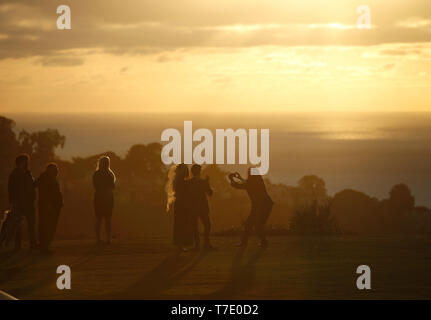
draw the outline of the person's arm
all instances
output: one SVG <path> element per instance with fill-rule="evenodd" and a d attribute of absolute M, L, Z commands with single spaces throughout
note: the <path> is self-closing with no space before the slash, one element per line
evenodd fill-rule
<path fill-rule="evenodd" d="M 56 189 L 57 203 L 59 207 L 59 208 L 63 207 L 64 204 L 63 197 L 60 187 L 60 185 L 57 180 L 56 183 Z"/>
<path fill-rule="evenodd" d="M 15 192 L 16 192 L 15 184 L 13 175 L 12 174 L 9 176 L 8 185 L 9 203 L 12 204 L 15 202 L 15 198 L 16 196 Z"/>
<path fill-rule="evenodd" d="M 113 174 L 111 177 L 112 181 L 111 179 L 111 189 L 114 190 L 115 189 L 115 185 L 116 181 L 115 182 L 115 177 Z"/>
<path fill-rule="evenodd" d="M 247 189 L 247 184 L 242 182 L 240 183 L 233 180 L 231 180 L 231 186 L 237 189 L 243 189 L 243 190 Z"/>
<path fill-rule="evenodd" d="M 35 181 L 32 175 L 29 173 L 28 181 L 29 185 L 31 188 L 31 193 L 32 201 L 35 201 L 36 199 L 36 186 Z"/>
<path fill-rule="evenodd" d="M 247 188 L 247 184 L 245 180 L 240 176 L 238 175 L 240 174 L 234 174 L 232 173 L 228 175 L 230 180 L 231 186 L 237 189 L 245 189 Z M 234 179 L 234 177 L 240 178 L 241 182 L 236 182 Z"/>
<path fill-rule="evenodd" d="M 206 193 L 208 196 L 212 196 L 213 192 L 213 191 L 209 183 L 209 177 L 207 177 L 206 181 L 205 179 L 206 183 Z"/>
<path fill-rule="evenodd" d="M 96 175 L 96 171 L 94 174 L 93 172 L 93 180 L 92 178 L 93 182 L 93 186 L 96 191 L 98 188 L 98 183 Z"/>
<path fill-rule="evenodd" d="M 40 175 L 39 178 L 34 181 L 34 188 L 39 188 L 40 184 L 40 177 L 41 179 Z"/>
<path fill-rule="evenodd" d="M 235 177 L 241 181 L 242 183 L 246 183 L 247 182 L 240 174 L 236 172 L 234 177 Z"/>

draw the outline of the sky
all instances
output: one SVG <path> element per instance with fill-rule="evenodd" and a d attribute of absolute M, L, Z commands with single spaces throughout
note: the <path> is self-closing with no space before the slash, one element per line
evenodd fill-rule
<path fill-rule="evenodd" d="M 216 0 L 91 0 L 58 1 L 50 0 L 0 0 L 0 112 L 130 112 L 153 111 L 169 112 L 198 111 L 202 112 L 363 111 L 431 111 L 431 4 L 429 0 Z M 70 5 L 72 30 L 57 30 L 57 6 L 61 4 Z M 371 29 L 357 29 L 357 7 L 367 4 L 371 11 Z"/>

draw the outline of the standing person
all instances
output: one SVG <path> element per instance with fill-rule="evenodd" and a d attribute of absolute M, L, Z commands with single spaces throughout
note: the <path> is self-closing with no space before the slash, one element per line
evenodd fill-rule
<path fill-rule="evenodd" d="M 193 228 L 189 202 L 190 198 L 190 186 L 188 178 L 189 174 L 187 165 L 183 164 L 179 164 L 172 167 L 168 174 L 168 182 L 166 186 L 167 198 L 167 208 L 168 212 L 173 207 L 174 220 L 173 233 L 173 244 L 178 247 L 179 250 L 184 251 L 188 251 L 187 247 L 193 245 Z"/>
<path fill-rule="evenodd" d="M 255 229 L 257 236 L 261 239 L 260 246 L 265 247 L 268 245 L 265 234 L 265 224 L 273 207 L 273 202 L 267 192 L 263 179 L 261 175 L 251 175 L 251 168 L 249 168 L 247 180 L 243 179 L 237 172 L 229 174 L 229 177 L 232 187 L 245 190 L 247 193 L 251 201 L 251 212 L 244 224 L 244 231 L 239 246 L 246 246 L 248 242 L 248 238 L 253 228 Z M 236 177 L 240 182 L 235 181 Z"/>
<path fill-rule="evenodd" d="M 24 217 L 27 222 L 28 231 L 29 235 L 30 247 L 32 249 L 36 248 L 37 244 L 35 234 L 35 212 L 34 208 L 35 194 L 34 180 L 28 168 L 28 165 L 30 157 L 26 154 L 21 154 L 15 158 L 16 167 L 9 176 L 8 186 L 9 198 L 13 213 Z M 16 229 L 15 244 L 15 250 L 17 251 L 21 249 L 22 239 L 22 227 L 21 225 Z"/>
<path fill-rule="evenodd" d="M 97 168 L 93 175 L 93 185 L 95 190 L 94 203 L 96 218 L 96 236 L 98 245 L 102 243 L 100 235 L 102 220 L 104 220 L 107 239 L 107 244 L 111 244 L 111 220 L 114 204 L 114 191 L 116 180 L 115 174 L 110 167 L 110 158 L 107 156 L 103 156 L 98 161 Z"/>
<path fill-rule="evenodd" d="M 211 224 L 209 216 L 209 206 L 207 197 L 212 195 L 213 191 L 210 186 L 208 176 L 205 180 L 201 178 L 201 166 L 197 164 L 194 164 L 191 169 L 192 177 L 190 181 L 190 198 L 191 202 L 190 205 L 192 213 L 195 246 L 195 250 L 200 250 L 199 221 L 200 220 L 204 227 L 204 250 L 212 250 L 216 249 L 210 244 L 210 234 Z"/>
<path fill-rule="evenodd" d="M 55 163 L 49 163 L 45 170 L 36 181 L 35 185 L 38 190 L 38 206 L 39 228 L 39 245 L 42 252 L 49 252 L 49 247 L 54 237 L 56 230 L 59 216 L 63 203 L 63 198 L 57 178 L 59 172 L 58 167 Z"/>

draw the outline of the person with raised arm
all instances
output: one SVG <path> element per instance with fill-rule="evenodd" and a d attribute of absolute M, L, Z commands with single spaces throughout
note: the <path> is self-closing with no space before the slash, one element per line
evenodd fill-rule
<path fill-rule="evenodd" d="M 244 230 L 241 237 L 241 241 L 238 246 L 244 247 L 247 246 L 249 236 L 253 228 L 260 239 L 260 246 L 265 247 L 268 245 L 265 233 L 265 225 L 274 204 L 267 192 L 264 181 L 261 175 L 251 175 L 251 167 L 248 170 L 248 175 L 247 179 L 242 178 L 238 172 L 232 173 L 228 176 L 232 187 L 246 191 L 251 201 L 251 210 L 249 215 L 244 224 Z"/>

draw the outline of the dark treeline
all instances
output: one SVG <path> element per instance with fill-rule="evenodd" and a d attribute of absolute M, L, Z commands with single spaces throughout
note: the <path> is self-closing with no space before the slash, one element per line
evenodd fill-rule
<path fill-rule="evenodd" d="M 60 171 L 59 178 L 64 197 L 64 207 L 61 214 L 58 230 L 58 237 L 76 238 L 93 236 L 94 230 L 93 194 L 92 177 L 98 158 L 104 154 L 111 158 L 111 166 L 117 175 L 117 184 L 115 192 L 115 208 L 113 218 L 113 235 L 121 236 L 166 235 L 170 232 L 172 215 L 165 212 L 166 202 L 165 188 L 167 169 L 160 160 L 161 145 L 157 143 L 133 145 L 123 158 L 111 151 L 83 158 L 77 157 L 68 162 L 57 158 L 55 151 L 64 146 L 67 139 L 54 129 L 30 133 L 26 131 L 15 134 L 14 121 L 0 116 L 0 210 L 9 209 L 7 194 L 7 179 L 14 166 L 14 159 L 18 153 L 25 152 L 31 156 L 30 169 L 37 178 L 49 162 L 56 161 Z M 399 233 L 431 233 L 431 211 L 424 207 L 415 207 L 415 200 L 407 185 L 401 184 L 389 188 L 388 198 L 383 200 L 370 197 L 362 192 L 347 189 L 329 197 L 324 180 L 314 175 L 307 175 L 300 179 L 297 186 L 287 186 L 283 184 L 274 184 L 266 180 L 267 189 L 275 204 L 268 222 L 274 233 L 313 234 L 353 233 L 364 234 Z M 214 232 L 234 232 L 239 229 L 249 212 L 249 202 L 246 194 L 231 187 L 226 177 L 228 173 L 218 166 L 210 165 L 203 168 L 202 177 L 209 176 L 214 193 L 210 200 L 210 213 Z"/>

